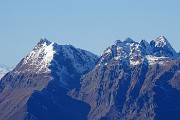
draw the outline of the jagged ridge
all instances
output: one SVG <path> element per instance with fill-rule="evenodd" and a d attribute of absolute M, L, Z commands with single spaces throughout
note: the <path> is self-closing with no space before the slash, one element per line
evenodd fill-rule
<path fill-rule="evenodd" d="M 139 43 L 134 41 L 130 38 L 125 39 L 122 43 L 120 40 L 115 41 L 115 43 L 111 46 L 106 49 L 101 57 L 101 63 L 100 61 L 99 65 L 104 65 L 108 64 L 105 62 L 108 61 L 111 59 L 117 60 L 122 62 L 122 64 L 134 65 L 138 65 L 144 62 L 149 62 L 149 64 L 153 64 L 159 62 L 163 63 L 163 61 L 165 61 L 178 58 L 180 55 L 175 51 L 167 40 L 164 36 L 159 36 L 154 42 L 154 40 L 150 42 L 150 44 L 145 40 L 141 40 L 141 42 Z"/>
<path fill-rule="evenodd" d="M 179 100 L 180 102 L 180 80 L 180 63 L 179 54 L 176 53 L 165 37 L 161 36 L 149 44 L 147 41 L 143 40 L 139 43 L 134 41 L 130 38 L 128 38 L 124 41 L 117 40 L 114 44 L 106 49 L 100 58 L 90 52 L 76 48 L 71 45 L 58 45 L 43 38 L 40 41 L 35 47 L 32 52 L 19 63 L 14 70 L 5 75 L 0 82 L 0 111 L 4 111 L 0 116 L 1 119 L 8 120 L 17 119 L 32 120 L 36 119 L 41 120 L 57 119 L 72 120 L 83 120 L 87 119 L 91 120 L 102 119 L 108 119 L 112 120 L 116 119 L 120 119 L 124 120 L 129 119 L 137 119 L 141 120 L 146 119 L 179 119 L 180 105 Z"/>

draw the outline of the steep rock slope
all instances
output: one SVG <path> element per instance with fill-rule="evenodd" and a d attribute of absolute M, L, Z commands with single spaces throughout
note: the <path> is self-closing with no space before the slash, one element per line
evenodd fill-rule
<path fill-rule="evenodd" d="M 89 105 L 83 102 L 74 99 L 67 95 L 67 92 L 74 88 L 77 88 L 81 85 L 79 80 L 82 74 L 84 74 L 91 70 L 95 65 L 98 58 L 97 56 L 89 52 L 84 50 L 78 49 L 70 45 L 57 45 L 56 43 L 50 42 L 47 39 L 43 38 L 36 46 L 31 53 L 20 62 L 13 71 L 10 72 L 3 77 L 0 83 L 0 118 L 4 120 L 12 120 L 16 119 L 21 120 L 26 119 L 30 120 L 39 119 L 47 120 L 52 119 L 59 119 L 57 118 L 66 119 L 86 119 L 89 109 Z"/>
<path fill-rule="evenodd" d="M 111 46 L 106 49 L 100 58 L 99 62 L 94 69 L 85 75 L 81 79 L 81 90 L 76 92 L 80 95 L 76 96 L 79 100 L 82 100 L 91 105 L 91 109 L 88 115 L 88 120 L 100 120 L 98 119 L 107 120 L 128 120 L 132 119 L 141 120 L 152 120 L 156 119 L 159 120 L 172 119 L 176 120 L 180 119 L 180 101 L 180 72 L 179 74 L 180 66 L 180 61 L 179 56 L 174 50 L 169 43 L 165 37 L 159 36 L 155 42 L 155 45 L 151 45 L 144 40 L 138 43 L 129 38 L 122 42 L 118 40 Z M 161 44 L 161 41 L 166 42 Z"/>

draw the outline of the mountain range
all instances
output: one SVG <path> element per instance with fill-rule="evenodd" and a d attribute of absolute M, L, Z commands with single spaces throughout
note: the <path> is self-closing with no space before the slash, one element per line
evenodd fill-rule
<path fill-rule="evenodd" d="M 136 42 L 130 38 L 127 38 L 123 41 L 118 40 L 106 49 L 100 57 L 90 52 L 75 47 L 71 45 L 59 45 L 53 42 L 48 41 L 46 38 L 42 38 L 38 44 L 34 48 L 31 53 L 21 60 L 16 67 L 2 78 L 0 82 L 0 119 L 5 120 L 87 120 L 165 120 L 180 120 L 180 54 L 176 52 L 164 36 L 160 36 L 155 40 L 154 40 L 149 43 L 145 40 L 141 40 L 141 42 Z"/>

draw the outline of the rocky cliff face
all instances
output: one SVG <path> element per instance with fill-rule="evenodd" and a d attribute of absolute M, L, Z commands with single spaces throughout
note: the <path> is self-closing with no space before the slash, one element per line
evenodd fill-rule
<path fill-rule="evenodd" d="M 180 81 L 180 60 L 177 54 L 166 39 L 162 36 L 157 38 L 154 45 L 151 45 L 143 39 L 140 43 L 135 42 L 129 38 L 122 42 L 118 40 L 111 46 L 106 49 L 101 57 L 99 62 L 94 69 L 85 75 L 81 79 L 81 88 L 78 92 L 79 94 L 78 99 L 82 100 L 91 105 L 91 109 L 87 118 L 91 120 L 93 119 L 112 120 L 116 119 L 123 120 L 128 120 L 133 119 L 142 120 L 146 119 L 150 120 L 179 119 L 180 115 L 179 116 L 180 109 L 176 106 L 180 106 L 180 93 L 179 89 Z"/>
<path fill-rule="evenodd" d="M 15 69 L 4 76 L 0 82 L 0 118 L 6 120 L 12 120 L 16 119 L 21 120 L 57 120 L 61 119 L 66 120 L 126 120 L 134 119 L 141 120 L 155 120 L 153 119 L 161 120 L 176 120 L 180 119 L 180 69 L 180 61 L 179 54 L 177 54 L 165 37 L 161 36 L 150 43 L 144 40 L 139 43 L 134 41 L 130 38 L 128 38 L 124 41 L 117 40 L 114 44 L 107 48 L 99 58 L 95 55 L 89 52 L 74 47 L 70 45 L 58 45 L 49 41 L 44 38 L 38 43 L 31 53 L 27 56 L 17 65 Z"/>
<path fill-rule="evenodd" d="M 109 62 L 106 66 L 99 66 L 94 69 L 88 74 L 83 76 L 81 89 L 79 92 L 79 99 L 84 101 L 90 104 L 91 108 L 88 118 L 91 119 L 118 119 L 122 120 L 137 119 L 149 119 L 147 120 L 156 119 L 161 119 L 159 120 L 168 119 L 178 119 L 180 118 L 179 114 L 180 110 L 178 106 L 180 106 L 180 97 L 179 85 L 180 75 L 178 71 L 180 68 L 180 59 L 167 62 L 168 65 L 155 64 L 151 65 L 143 64 L 138 65 L 129 67 L 121 65 L 117 61 L 113 61 Z"/>

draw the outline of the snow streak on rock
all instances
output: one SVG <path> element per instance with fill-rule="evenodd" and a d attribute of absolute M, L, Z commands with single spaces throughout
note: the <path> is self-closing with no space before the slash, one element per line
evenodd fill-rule
<path fill-rule="evenodd" d="M 50 69 L 48 67 L 50 66 L 52 59 L 53 61 L 53 57 L 55 53 L 53 46 L 54 48 L 54 43 L 52 42 L 50 42 L 44 38 L 42 38 L 40 42 L 27 57 L 23 60 L 23 64 L 28 64 L 29 66 L 33 66 L 37 68 L 37 72 L 36 70 L 37 73 L 42 72 L 50 72 Z M 27 71 L 30 69 L 26 69 Z"/>

